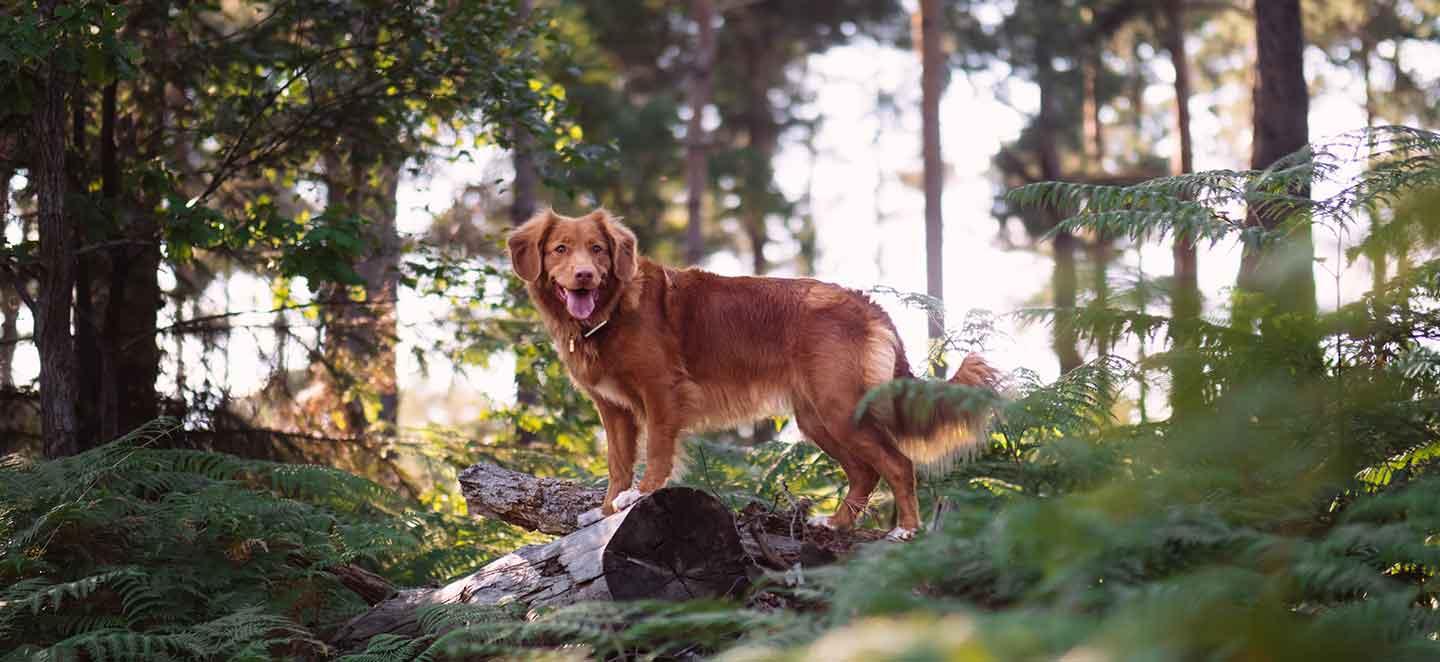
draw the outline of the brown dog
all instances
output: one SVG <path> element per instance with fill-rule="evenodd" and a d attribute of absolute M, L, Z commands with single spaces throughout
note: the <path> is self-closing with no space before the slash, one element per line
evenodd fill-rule
<path fill-rule="evenodd" d="M 665 485 L 674 470 L 677 438 L 682 432 L 730 426 L 771 414 L 792 412 L 801 431 L 842 466 L 850 485 L 839 511 L 815 523 L 840 528 L 852 526 L 882 476 L 891 487 L 898 505 L 898 525 L 890 537 L 907 540 L 920 525 L 912 456 L 926 460 L 975 447 L 969 417 L 894 424 L 900 408 L 891 409 L 889 426 L 872 417 L 855 422 L 856 406 L 869 388 L 896 378 L 912 378 L 903 348 L 888 314 L 861 293 L 811 279 L 724 277 L 696 269 L 675 270 L 639 256 L 634 234 L 604 209 L 573 219 L 546 209 L 515 230 L 508 242 L 513 269 L 524 280 L 574 383 L 587 393 L 598 409 L 607 437 L 609 488 L 602 509 L 607 516 Z M 977 386 L 992 386 L 997 373 L 972 355 L 952 381 Z M 631 489 L 640 435 L 646 439 L 646 471 L 637 488 Z"/>

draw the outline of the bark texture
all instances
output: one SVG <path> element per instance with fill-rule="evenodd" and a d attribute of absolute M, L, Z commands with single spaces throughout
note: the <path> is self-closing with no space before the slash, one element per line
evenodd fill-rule
<path fill-rule="evenodd" d="M 65 90 L 67 85 L 57 53 L 51 56 L 45 68 L 44 80 L 34 103 L 31 126 L 36 152 L 35 182 L 40 240 L 39 254 L 44 267 L 40 280 L 35 334 L 42 366 L 40 378 L 41 404 L 41 423 L 45 455 L 51 459 L 78 453 L 77 422 L 75 407 L 77 390 L 75 345 L 71 329 L 71 313 L 75 280 L 75 228 L 64 207 L 65 187 Z M 48 0 L 40 5 L 41 13 L 53 18 L 56 0 Z"/>
<path fill-rule="evenodd" d="M 581 601 L 651 599 L 678 600 L 731 595 L 748 586 L 749 565 L 729 510 L 715 498 L 694 488 L 672 487 L 653 493 L 630 508 L 552 542 L 524 547 L 496 560 L 476 572 L 437 589 L 406 589 L 344 625 L 332 642 L 343 651 L 358 648 L 377 634 L 418 634 L 417 609 L 429 605 L 462 603 L 491 605 L 514 601 L 528 608 L 563 606 Z"/>
<path fill-rule="evenodd" d="M 526 529 L 559 535 L 571 533 L 578 528 L 577 517 L 583 513 L 601 505 L 605 492 L 604 488 L 584 486 L 573 481 L 554 478 L 543 478 L 502 468 L 493 464 L 481 463 L 472 466 L 461 472 L 458 477 L 462 493 L 472 514 L 503 521 Z"/>

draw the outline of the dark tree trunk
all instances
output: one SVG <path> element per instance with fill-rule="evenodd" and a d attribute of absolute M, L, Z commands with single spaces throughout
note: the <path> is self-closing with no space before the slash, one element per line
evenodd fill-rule
<path fill-rule="evenodd" d="M 517 227 L 527 221 L 537 210 L 538 176 L 534 160 L 534 138 L 518 123 L 511 127 L 513 144 L 512 153 L 512 163 L 514 170 L 510 216 L 512 225 Z M 522 409 L 528 409 L 538 406 L 541 396 L 529 383 L 527 376 L 517 370 L 514 379 L 516 390 L 516 405 Z M 518 0 L 516 20 L 523 22 L 528 21 L 532 10 L 532 0 Z M 520 427 L 516 432 L 518 441 L 523 445 L 530 445 L 538 441 L 535 433 Z"/>
<path fill-rule="evenodd" d="M 944 166 L 941 148 L 939 105 L 944 86 L 945 64 L 940 42 L 941 18 L 940 0 L 921 0 L 919 17 L 922 70 L 922 147 L 925 208 L 925 242 L 927 295 L 943 307 L 943 227 L 942 202 L 944 179 Z M 930 315 L 928 333 L 932 345 L 943 343 L 946 334 L 943 311 L 939 308 Z M 943 353 L 934 352 L 935 359 L 930 367 L 932 377 L 943 377 L 946 371 Z"/>
<path fill-rule="evenodd" d="M 106 356 L 101 347 L 104 331 L 99 311 L 103 311 L 108 290 L 104 279 L 106 250 L 77 251 L 75 259 L 74 324 L 77 396 L 75 406 L 77 418 L 77 452 L 102 442 L 100 425 L 104 404 L 104 363 Z M 89 170 L 90 147 L 87 132 L 88 111 L 86 107 L 87 94 L 82 86 L 77 85 L 70 102 L 71 124 L 71 148 L 67 160 L 68 172 L 84 174 L 66 177 L 73 199 L 90 194 L 78 187 L 92 176 Z M 76 246 L 97 245 L 103 241 L 104 224 L 75 224 Z M 113 103 L 113 85 L 107 85 L 105 91 Z M 113 123 L 107 128 L 102 120 L 102 140 L 107 129 L 113 132 Z M 102 111 L 106 101 L 102 95 Z M 107 154 L 101 146 L 102 158 Z"/>
<path fill-rule="evenodd" d="M 71 330 L 72 295 L 75 279 L 75 229 L 64 208 L 65 186 L 65 83 L 58 55 L 52 54 L 45 67 L 43 82 L 34 106 L 31 125 L 37 158 L 35 174 L 40 241 L 39 253 L 44 269 L 40 279 L 36 317 L 36 338 L 41 361 L 41 425 L 45 456 L 53 458 L 74 454 L 78 449 L 75 405 L 77 392 L 75 345 Z M 52 19 L 57 0 L 47 0 L 41 4 L 41 12 Z"/>
<path fill-rule="evenodd" d="M 743 118 L 749 143 L 746 149 L 742 193 L 742 224 L 752 251 L 752 272 L 757 275 L 768 273 L 769 265 L 764 253 L 768 238 L 767 220 L 772 202 L 773 171 L 772 160 L 778 144 L 779 130 L 769 96 L 772 83 L 782 72 L 783 60 L 776 50 L 777 44 L 759 11 L 752 7 L 746 10 L 740 19 L 746 77 L 744 96 L 745 109 Z"/>
<path fill-rule="evenodd" d="M 1055 233 L 1053 242 L 1054 262 L 1052 277 L 1052 291 L 1055 316 L 1053 335 L 1053 345 L 1062 375 L 1082 365 L 1074 320 L 1077 297 L 1076 240 L 1070 232 L 1061 230 Z M 1040 94 L 1036 139 L 1043 181 L 1058 181 L 1062 178 L 1057 131 L 1057 120 L 1054 109 L 1057 82 L 1051 59 L 1051 51 L 1042 42 L 1037 55 L 1038 68 L 1037 77 Z M 1059 224 L 1058 210 L 1047 209 L 1042 212 L 1049 215 L 1051 225 Z"/>
<path fill-rule="evenodd" d="M 153 210 L 157 202 L 137 195 L 126 197 L 120 190 L 120 169 L 112 136 L 109 143 L 102 144 L 102 173 L 105 199 L 115 201 L 121 243 L 110 251 L 109 290 L 104 320 L 103 348 L 107 357 L 102 362 L 104 379 L 101 430 L 104 438 L 112 438 L 137 428 L 159 416 L 159 401 L 156 389 L 161 355 L 159 347 L 157 316 L 163 302 L 158 277 L 161 259 L 159 228 Z M 154 137 L 158 143 L 167 131 L 163 80 L 156 80 L 150 91 Z M 139 145 L 128 145 L 124 153 L 139 157 Z M 160 153 L 161 144 L 146 151 Z M 108 145 L 109 157 L 103 154 Z"/>
<path fill-rule="evenodd" d="M 711 0 L 691 0 L 691 15 L 697 31 L 695 48 L 692 57 L 688 102 L 691 112 L 686 134 L 687 150 L 686 162 L 687 208 L 688 219 L 686 239 L 686 260 L 691 265 L 697 265 L 704 256 L 703 203 L 708 181 L 708 136 L 703 123 L 704 110 L 709 105 L 712 93 L 712 70 L 716 43 L 714 29 L 714 8 Z"/>
<path fill-rule="evenodd" d="M 23 280 L 17 277 L 13 281 L 6 279 L 0 279 L 0 390 L 9 390 L 15 388 L 13 364 L 16 347 L 19 341 L 18 320 L 22 298 L 17 288 L 25 287 Z M 6 242 L 4 238 L 9 217 L 11 188 L 10 183 L 13 176 L 13 170 L 7 167 L 0 167 L 0 247 Z"/>
<path fill-rule="evenodd" d="M 1258 55 L 1254 88 L 1252 168 L 1263 169 L 1308 144 L 1308 96 L 1303 67 L 1304 41 L 1299 0 L 1267 0 L 1255 4 L 1255 18 Z M 1298 227 L 1284 238 L 1258 248 L 1248 245 L 1244 249 L 1237 285 L 1239 289 L 1262 295 L 1261 303 L 1270 311 L 1261 315 L 1262 327 L 1272 326 L 1278 316 L 1290 313 L 1312 318 L 1316 311 L 1313 259 L 1314 250 L 1309 226 Z M 1252 205 L 1247 216 L 1247 224 L 1274 231 L 1294 210 L 1288 204 Z M 1309 183 L 1293 186 L 1288 192 L 1291 196 L 1304 197 L 1309 196 Z"/>
<path fill-rule="evenodd" d="M 1194 411 L 1199 407 L 1203 397 L 1203 369 L 1195 353 L 1198 349 L 1195 325 L 1201 313 L 1201 297 L 1198 285 L 1198 257 L 1193 237 L 1176 234 L 1172 247 L 1174 265 L 1172 291 L 1172 314 L 1171 337 L 1177 356 L 1172 363 L 1171 408 L 1176 415 L 1182 416 Z M 1172 171 L 1176 174 L 1193 173 L 1193 146 L 1189 105 L 1191 95 L 1190 76 L 1185 39 L 1185 17 L 1183 0 L 1165 0 L 1163 36 L 1175 74 L 1175 128 L 1180 149 L 1172 157 Z"/>

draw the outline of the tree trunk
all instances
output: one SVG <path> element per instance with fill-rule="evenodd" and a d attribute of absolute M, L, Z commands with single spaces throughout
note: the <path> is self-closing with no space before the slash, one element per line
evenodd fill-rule
<path fill-rule="evenodd" d="M 1203 397 L 1203 369 L 1195 353 L 1198 349 L 1195 325 L 1201 313 L 1201 297 L 1198 285 L 1198 257 L 1193 237 L 1177 233 L 1173 240 L 1172 251 L 1174 265 L 1172 291 L 1172 320 L 1170 333 L 1177 357 L 1172 362 L 1172 381 L 1170 397 L 1172 412 L 1182 416 L 1198 409 Z M 1189 104 L 1192 92 L 1185 39 L 1185 17 L 1183 0 L 1165 0 L 1163 36 L 1175 74 L 1175 128 L 1180 149 L 1172 157 L 1172 171 L 1176 174 L 1193 173 L 1193 148 Z"/>
<path fill-rule="evenodd" d="M 708 136 L 703 123 L 704 110 L 709 105 L 712 93 L 712 70 L 716 44 L 714 28 L 714 8 L 711 0 L 691 0 L 691 15 L 697 31 L 695 48 L 692 61 L 688 100 L 691 113 L 686 132 L 687 151 L 686 162 L 687 206 L 688 221 L 686 239 L 686 258 L 689 265 L 697 265 L 704 258 L 703 205 L 708 179 Z"/>
<path fill-rule="evenodd" d="M 1076 240 L 1069 231 L 1056 231 L 1053 242 L 1054 264 L 1052 275 L 1052 291 L 1055 316 L 1053 335 L 1053 345 L 1062 375 L 1082 364 L 1074 321 L 1077 299 Z M 1040 95 L 1036 138 L 1042 181 L 1058 181 L 1062 178 L 1055 112 L 1056 80 L 1050 50 L 1042 40 L 1037 52 L 1037 81 Z M 1042 212 L 1048 215 L 1052 226 L 1059 223 L 1059 210 L 1047 209 Z"/>
<path fill-rule="evenodd" d="M 41 360 L 41 424 L 45 455 L 51 459 L 71 455 L 78 451 L 75 405 L 77 392 L 75 345 L 71 330 L 72 294 L 75 276 L 75 227 L 64 209 L 65 183 L 65 83 L 58 54 L 52 54 L 45 66 L 44 80 L 34 105 L 31 126 L 38 159 L 35 174 L 40 241 L 39 253 L 44 269 L 39 285 L 35 335 Z M 53 19 L 56 0 L 44 0 L 40 12 Z"/>
<path fill-rule="evenodd" d="M 1086 49 L 1084 65 L 1082 71 L 1084 94 L 1082 107 L 1085 152 L 1093 170 L 1104 171 L 1103 161 L 1106 151 L 1104 126 L 1100 116 L 1101 112 L 1101 105 L 1098 98 L 1098 81 L 1103 64 L 1100 57 L 1102 48 L 1102 44 L 1093 44 Z"/>
<path fill-rule="evenodd" d="M 768 273 L 769 265 L 764 253 L 768 238 L 767 218 L 771 207 L 773 180 L 772 160 L 778 144 L 779 130 L 769 96 L 772 82 L 782 73 L 783 60 L 775 50 L 777 45 L 755 9 L 750 7 L 741 17 L 744 48 L 744 65 L 746 74 L 744 122 L 749 143 L 745 151 L 742 198 L 742 224 L 752 251 L 752 271 L 756 276 Z"/>
<path fill-rule="evenodd" d="M 562 606 L 582 601 L 655 599 L 679 600 L 732 595 L 748 586 L 751 567 L 739 540 L 733 515 L 720 501 L 698 489 L 671 486 L 648 496 L 630 508 L 552 542 L 521 548 L 440 589 L 408 589 L 345 624 L 332 641 L 340 650 L 354 650 L 378 634 L 418 635 L 417 610 L 423 606 L 460 603 L 486 605 L 515 602 L 527 609 Z"/>
<path fill-rule="evenodd" d="M 105 88 L 102 99 L 100 149 L 101 194 L 112 215 L 111 224 L 118 232 L 112 238 L 121 242 L 105 252 L 105 259 L 85 259 L 83 263 L 91 267 L 90 278 L 103 293 L 91 308 L 99 333 L 99 436 L 95 441 L 104 442 L 137 428 L 160 415 L 155 386 L 159 370 L 156 316 L 162 300 L 158 279 L 160 259 L 158 228 L 152 212 L 154 202 L 124 196 L 121 190 L 120 151 L 115 141 L 116 86 L 113 82 Z M 164 99 L 160 92 L 152 93 L 156 136 L 164 131 Z M 136 145 L 128 145 L 127 155 L 137 159 Z"/>
<path fill-rule="evenodd" d="M 1303 67 L 1303 33 L 1299 0 L 1267 0 L 1255 4 L 1255 18 L 1258 55 L 1254 88 L 1252 169 L 1264 169 L 1286 156 L 1306 146 L 1308 139 L 1308 96 Z M 1259 247 L 1245 245 L 1237 283 L 1238 289 L 1259 294 L 1268 312 L 1262 313 L 1262 328 L 1273 325 L 1279 316 L 1294 314 L 1309 318 L 1316 312 L 1313 266 L 1314 249 L 1309 225 L 1301 225 L 1284 238 Z M 1296 209 L 1286 204 L 1252 205 L 1246 220 L 1248 225 L 1274 230 Z M 1309 183 L 1292 186 L 1288 193 L 1293 196 L 1309 197 Z"/>
<path fill-rule="evenodd" d="M 517 228 L 537 212 L 538 176 L 534 159 L 534 139 L 524 127 L 517 122 L 509 127 L 513 143 L 512 152 L 512 163 L 514 171 L 510 217 L 512 225 Z M 540 396 L 536 389 L 530 385 L 526 375 L 518 369 L 513 379 L 516 389 L 516 406 L 523 410 L 534 408 L 540 403 Z M 528 21 L 532 11 L 532 0 L 518 0 L 516 18 L 520 24 Z M 537 441 L 536 433 L 522 428 L 516 428 L 517 440 L 522 445 L 531 445 Z"/>
<path fill-rule="evenodd" d="M 928 333 L 932 345 L 943 343 L 945 336 L 945 323 L 943 311 L 943 229 L 942 200 L 944 180 L 944 166 L 941 149 L 939 105 L 944 86 L 945 64 L 940 42 L 941 12 L 939 0 L 921 0 L 919 17 L 922 70 L 922 146 L 925 207 L 925 242 L 927 295 L 937 303 L 937 310 L 930 314 Z M 932 377 L 943 377 L 946 371 L 943 353 L 932 352 L 935 357 L 930 366 Z"/>
<path fill-rule="evenodd" d="M 103 416 L 105 381 L 103 364 L 108 356 L 100 349 L 104 331 L 100 311 L 104 310 L 108 282 L 100 276 L 108 271 L 105 265 L 106 250 L 91 250 L 83 253 L 76 251 L 73 312 L 77 394 L 75 404 L 77 427 L 77 453 L 101 442 L 100 422 Z M 90 196 L 90 192 L 80 187 L 94 176 L 89 169 L 90 147 L 87 130 L 87 91 L 78 84 L 72 93 L 69 110 L 71 115 L 71 142 L 67 162 L 68 172 L 81 174 L 66 177 L 72 199 Z M 75 224 L 76 246 L 98 245 L 108 238 L 102 235 L 104 224 Z M 107 129 L 102 123 L 102 140 Z M 101 147 L 102 160 L 106 151 Z"/>
<path fill-rule="evenodd" d="M 351 301 L 346 285 L 332 284 L 322 288 L 324 301 L 326 366 L 341 373 L 330 375 L 343 403 L 347 432 L 360 433 L 375 422 L 394 427 L 398 408 L 395 366 L 396 308 L 399 280 L 400 242 L 395 226 L 396 206 L 400 164 L 382 156 L 380 162 L 368 163 L 352 150 L 347 159 L 334 154 L 327 156 L 328 204 L 335 210 L 343 209 L 364 216 L 371 251 L 355 267 L 363 282 L 364 301 Z"/>
<path fill-rule="evenodd" d="M 18 326 L 18 317 L 22 299 L 17 288 L 25 287 L 24 281 L 18 277 L 13 280 L 0 280 L 0 391 L 10 390 L 15 387 L 13 366 L 16 347 L 19 341 Z M 13 176 L 13 170 L 7 167 L 0 167 L 0 247 L 4 246 L 10 208 L 10 183 Z M 8 157 L 8 154 L 0 153 L 0 157 Z"/>
<path fill-rule="evenodd" d="M 1098 96 L 1098 81 L 1103 66 L 1100 55 L 1104 43 L 1097 43 L 1086 46 L 1082 70 L 1083 98 L 1082 108 L 1084 137 L 1082 141 L 1088 164 L 1087 170 L 1103 177 L 1106 171 L 1104 160 L 1106 151 L 1104 125 L 1100 117 L 1101 106 Z M 1109 294 L 1108 271 L 1112 258 L 1111 237 L 1104 232 L 1097 232 L 1093 242 L 1088 246 L 1093 275 L 1092 286 L 1095 306 L 1104 308 L 1108 306 Z M 1096 330 L 1094 341 L 1097 355 L 1106 356 L 1110 354 L 1113 341 L 1106 326 Z M 1104 37 L 1098 37 L 1096 42 L 1103 41 Z"/>

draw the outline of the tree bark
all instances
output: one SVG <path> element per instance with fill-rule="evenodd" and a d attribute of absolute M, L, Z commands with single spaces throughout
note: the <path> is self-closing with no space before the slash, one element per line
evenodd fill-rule
<path fill-rule="evenodd" d="M 650 495 L 628 509 L 550 543 L 527 546 L 494 561 L 474 573 L 436 589 L 408 589 L 345 624 L 332 641 L 340 650 L 354 650 L 378 634 L 418 635 L 417 610 L 423 606 L 459 603 L 489 605 L 515 601 L 527 609 L 562 606 L 582 601 L 654 599 L 680 600 L 731 595 L 748 586 L 750 565 L 741 546 L 732 514 L 716 498 L 693 488 L 671 486 Z"/>
<path fill-rule="evenodd" d="M 77 426 L 75 407 L 77 390 L 75 345 L 71 329 L 72 296 L 75 279 L 75 228 L 64 207 L 65 184 L 65 78 L 57 53 L 51 55 L 45 67 L 44 78 L 35 102 L 31 121 L 37 156 L 35 174 L 40 241 L 39 253 L 44 269 L 39 285 L 35 333 L 41 361 L 41 423 L 45 455 L 51 459 L 71 455 L 78 451 Z M 56 0 L 45 0 L 40 6 L 42 14 L 53 19 Z"/>
<path fill-rule="evenodd" d="M 554 478 L 540 478 L 487 463 L 480 463 L 465 469 L 458 476 L 461 491 L 471 514 L 499 520 L 530 530 L 557 535 L 568 534 L 578 529 L 577 519 L 581 514 L 600 506 L 605 492 L 604 488 L 584 486 L 572 481 Z"/>
<path fill-rule="evenodd" d="M 18 326 L 18 317 L 22 299 L 17 288 L 25 287 L 25 283 L 19 277 L 12 280 L 0 279 L 0 391 L 13 389 L 15 387 L 13 366 L 16 347 L 19 341 Z M 0 170 L 0 246 L 4 245 L 10 210 L 10 183 L 14 173 L 12 169 L 3 166 Z M 5 153 L 1 157 L 8 157 Z"/>
<path fill-rule="evenodd" d="M 461 472 L 459 483 L 471 514 L 500 520 L 528 530 L 563 535 L 579 530 L 578 516 L 599 506 L 605 490 L 572 480 L 539 477 L 506 469 L 487 463 L 478 463 Z M 742 546 L 756 563 L 774 569 L 787 569 L 798 563 L 813 565 L 827 563 L 858 545 L 880 539 L 884 534 L 878 530 L 860 529 L 841 531 L 806 528 L 809 506 L 804 500 L 793 510 L 775 511 L 755 501 L 740 511 L 737 523 Z"/>
<path fill-rule="evenodd" d="M 1267 0 L 1255 4 L 1255 20 L 1258 55 L 1254 88 L 1252 168 L 1263 169 L 1307 145 L 1309 103 L 1303 67 L 1304 38 L 1299 0 Z M 1262 295 L 1262 303 L 1270 312 L 1262 313 L 1261 326 L 1271 328 L 1278 317 L 1290 313 L 1312 318 L 1316 311 L 1313 265 L 1314 249 L 1308 224 L 1297 227 L 1285 237 L 1260 247 L 1245 245 L 1237 283 L 1238 289 Z M 1264 205 L 1252 204 L 1247 216 L 1248 225 L 1275 231 L 1294 210 L 1290 205 L 1272 203 Z M 1292 186 L 1287 194 L 1298 197 L 1309 197 L 1309 183 Z"/>
<path fill-rule="evenodd" d="M 692 63 L 688 100 L 691 113 L 686 132 L 687 150 L 686 162 L 687 208 L 688 219 L 686 239 L 686 258 L 689 265 L 697 265 L 704 258 L 703 205 L 708 179 L 708 137 L 703 120 L 705 108 L 709 105 L 712 93 L 713 60 L 716 47 L 714 28 L 714 8 L 711 0 L 691 0 L 691 15 L 697 31 Z"/>
<path fill-rule="evenodd" d="M 925 210 L 926 273 L 927 293 L 939 306 L 929 316 L 928 336 L 933 346 L 942 343 L 945 337 L 945 323 L 943 311 L 943 225 L 942 202 L 944 179 L 944 166 L 941 148 L 939 105 L 944 86 L 945 64 L 940 42 L 941 13 L 939 0 L 921 0 L 919 14 L 922 69 L 922 145 Z M 943 353 L 935 352 L 930 368 L 932 377 L 943 377 L 946 371 Z"/>

